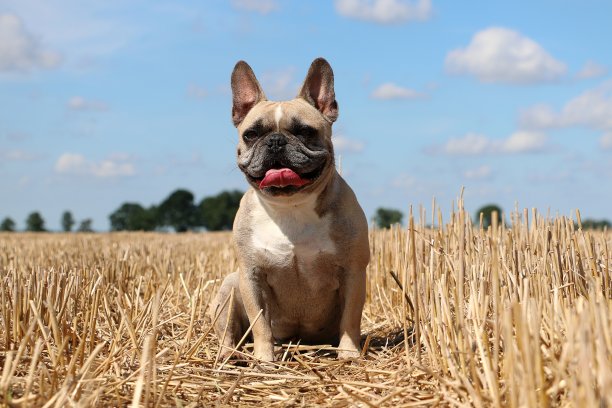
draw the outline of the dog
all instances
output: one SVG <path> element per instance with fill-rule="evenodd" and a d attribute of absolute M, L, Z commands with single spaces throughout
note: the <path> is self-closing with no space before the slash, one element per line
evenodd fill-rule
<path fill-rule="evenodd" d="M 251 325 L 255 357 L 263 361 L 274 361 L 274 342 L 300 339 L 303 343 L 337 345 L 340 360 L 360 356 L 360 322 L 366 294 L 366 270 L 370 256 L 367 219 L 352 190 L 336 170 L 332 140 L 332 125 L 338 116 L 338 105 L 335 99 L 333 70 L 323 57 L 313 60 L 298 96 L 290 101 L 274 102 L 267 99 L 250 66 L 245 61 L 239 61 L 232 72 L 231 83 L 233 101 L 232 120 L 238 131 L 237 164 L 250 186 L 241 201 L 233 226 L 233 240 L 237 253 L 239 271 L 229 274 L 224 280 L 210 306 L 211 317 L 216 320 L 214 329 L 221 342 L 221 358 L 229 358 Z"/>

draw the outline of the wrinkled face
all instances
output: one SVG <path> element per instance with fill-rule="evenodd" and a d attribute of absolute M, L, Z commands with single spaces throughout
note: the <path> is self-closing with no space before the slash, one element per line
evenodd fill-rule
<path fill-rule="evenodd" d="M 238 165 L 252 186 L 267 195 L 276 196 L 286 196 L 314 189 L 334 165 L 334 156 L 331 138 L 331 123 L 325 119 L 317 109 L 303 99 L 297 98 L 290 101 L 279 102 L 261 101 L 252 108 L 238 127 L 239 139 L 237 154 Z"/>

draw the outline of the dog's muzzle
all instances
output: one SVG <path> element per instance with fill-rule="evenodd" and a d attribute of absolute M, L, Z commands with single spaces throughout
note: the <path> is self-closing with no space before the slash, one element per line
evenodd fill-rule
<path fill-rule="evenodd" d="M 284 147 L 287 143 L 287 139 L 283 134 L 279 133 L 275 133 L 270 135 L 266 141 L 266 146 L 267 144 L 268 150 L 272 153 L 279 153 Z"/>

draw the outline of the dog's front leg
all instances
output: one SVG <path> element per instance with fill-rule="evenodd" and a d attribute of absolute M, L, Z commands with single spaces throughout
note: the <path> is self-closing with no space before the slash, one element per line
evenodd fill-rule
<path fill-rule="evenodd" d="M 271 325 L 271 289 L 266 280 L 265 272 L 258 268 L 250 268 L 242 272 L 241 270 L 240 281 L 240 290 L 243 300 L 244 305 L 249 321 L 253 325 L 252 329 L 254 344 L 254 354 L 256 358 L 265 361 L 274 361 L 274 340 Z"/>
<path fill-rule="evenodd" d="M 340 323 L 340 340 L 339 345 L 338 358 L 343 359 L 359 357 L 360 339 L 360 327 L 362 312 L 365 301 L 366 291 L 365 268 L 359 268 L 355 270 L 347 271 L 343 284 L 341 288 L 342 312 Z"/>

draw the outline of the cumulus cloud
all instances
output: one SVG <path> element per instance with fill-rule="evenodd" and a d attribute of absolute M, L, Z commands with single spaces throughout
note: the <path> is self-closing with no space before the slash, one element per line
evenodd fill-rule
<path fill-rule="evenodd" d="M 61 61 L 61 55 L 44 47 L 39 39 L 27 31 L 21 19 L 14 14 L 0 13 L 0 71 L 11 72 L 28 72 L 35 69 L 49 69 L 58 66 Z"/>
<path fill-rule="evenodd" d="M 402 87 L 397 85 L 393 83 L 384 83 L 378 87 L 371 93 L 371 97 L 375 99 L 385 100 L 398 99 L 415 99 L 424 97 L 425 95 L 412 89 Z"/>
<path fill-rule="evenodd" d="M 483 135 L 470 133 L 462 137 L 452 138 L 445 144 L 444 144 L 440 150 L 442 152 L 451 155 L 476 155 L 485 153 L 491 147 L 491 140 Z"/>
<path fill-rule="evenodd" d="M 483 82 L 498 82 L 516 84 L 528 84 L 558 80 L 566 73 L 567 69 L 565 64 L 555 59 L 533 40 L 516 31 L 500 27 L 492 27 L 476 33 L 467 47 L 453 50 L 446 55 L 445 66 L 449 73 L 473 75 Z"/>
<path fill-rule="evenodd" d="M 294 80 L 295 67 L 287 67 L 287 68 L 268 71 L 264 72 L 261 76 L 261 84 L 266 95 L 268 97 L 273 100 L 285 100 L 294 98 L 297 94 L 299 90 L 299 84 Z"/>
<path fill-rule="evenodd" d="M 35 26 L 36 34 L 41 36 L 47 44 L 53 44 L 54 49 L 60 50 L 66 58 L 66 64 L 79 68 L 86 67 L 96 63 L 99 57 L 108 55 L 127 44 L 132 40 L 145 33 L 144 22 L 126 17 L 142 12 L 142 5 L 137 2 L 115 1 L 94 1 L 86 2 L 71 0 L 42 1 L 38 0 L 2 0 L 2 8 L 9 10 L 21 17 L 32 31 Z M 168 19 L 172 17 L 166 12 L 163 16 Z M 156 9 L 152 6 L 151 11 Z"/>
<path fill-rule="evenodd" d="M 514 133 L 509 137 L 503 140 L 499 146 L 493 143 L 493 149 L 498 151 L 500 153 L 513 154 L 524 153 L 541 152 L 546 149 L 548 138 L 545 134 L 531 131 L 519 131 Z"/>
<path fill-rule="evenodd" d="M 561 128 L 576 126 L 582 126 L 595 129 L 612 131 L 612 81 L 607 81 L 602 84 L 592 89 L 586 91 L 566 103 L 559 112 L 555 111 L 551 106 L 543 104 L 537 105 L 522 111 L 518 120 L 522 127 L 534 129 Z"/>
<path fill-rule="evenodd" d="M 339 152 L 350 153 L 357 153 L 363 151 L 365 146 L 364 142 L 357 140 L 349 138 L 343 135 L 335 135 L 332 137 L 335 150 Z"/>
<path fill-rule="evenodd" d="M 129 156 L 120 154 L 114 155 L 104 160 L 98 162 L 85 158 L 82 154 L 68 153 L 64 153 L 57 160 L 55 166 L 55 171 L 59 174 L 85 176 L 93 176 L 99 178 L 112 178 L 124 176 L 130 176 L 135 174 L 135 169 L 133 163 L 129 162 Z"/>
<path fill-rule="evenodd" d="M 80 96 L 74 96 L 68 100 L 67 105 L 69 109 L 77 111 L 106 111 L 109 109 L 108 105 L 104 102 L 96 100 L 88 100 Z"/>
<path fill-rule="evenodd" d="M 515 133 L 504 139 L 492 139 L 486 136 L 471 133 L 464 136 L 450 139 L 444 144 L 429 150 L 434 153 L 440 153 L 450 155 L 473 155 L 496 154 L 515 154 L 543 152 L 547 147 L 548 137 L 542 133 L 531 131 L 520 131 Z"/>
<path fill-rule="evenodd" d="M 432 7 L 431 0 L 418 0 L 414 1 L 402 0 L 335 0 L 336 11 L 341 15 L 349 18 L 372 22 L 380 24 L 395 24 L 404 23 L 410 21 L 423 21 L 429 19 L 432 14 Z"/>
<path fill-rule="evenodd" d="M 566 120 L 562 120 L 559 114 L 555 112 L 551 106 L 544 104 L 539 104 L 522 110 L 519 115 L 519 123 L 521 127 L 531 129 L 546 129 L 559 127 L 563 127 Z"/>
<path fill-rule="evenodd" d="M 489 179 L 492 175 L 492 170 L 490 166 L 486 165 L 482 165 L 482 166 L 472 169 L 465 170 L 463 174 L 466 179 L 475 180 L 480 180 Z"/>
<path fill-rule="evenodd" d="M 608 72 L 608 68 L 604 66 L 593 61 L 587 61 L 583 67 L 580 71 L 575 74 L 578 79 L 588 79 L 601 77 L 607 75 Z"/>
<path fill-rule="evenodd" d="M 277 9 L 279 4 L 274 0 L 232 0 L 231 3 L 234 8 L 240 10 L 257 12 L 261 14 L 267 14 Z"/>

